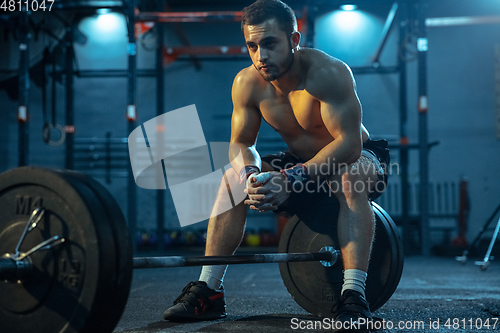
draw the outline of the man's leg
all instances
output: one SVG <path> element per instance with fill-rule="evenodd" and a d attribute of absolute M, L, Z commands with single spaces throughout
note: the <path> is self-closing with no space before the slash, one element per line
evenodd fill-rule
<path fill-rule="evenodd" d="M 180 296 L 174 301 L 174 305 L 165 311 L 164 316 L 165 320 L 208 320 L 226 317 L 224 295 L 222 284 L 227 265 L 209 266 L 203 266 L 199 281 L 192 282 L 187 285 Z M 235 252 L 242 240 L 245 227 L 247 207 L 242 201 L 229 210 L 209 218 L 205 256 L 224 255 L 231 255 Z M 232 195 L 231 189 L 244 190 L 245 184 L 234 186 L 239 183 L 239 176 L 231 169 L 226 172 L 221 183 L 212 214 L 231 206 L 228 194 Z M 263 162 L 262 171 L 269 171 L 273 170 L 271 166 Z"/>
<path fill-rule="evenodd" d="M 344 172 L 341 176 L 335 179 L 341 182 L 340 190 L 335 193 L 340 205 L 338 225 L 338 235 L 342 254 L 344 270 L 355 269 L 367 272 L 370 254 L 374 233 L 374 216 L 368 198 L 369 192 L 373 187 L 377 178 L 376 170 L 371 161 L 362 156 L 353 166 Z"/>
<path fill-rule="evenodd" d="M 207 236 L 205 254 L 206 256 L 225 255 L 232 255 L 238 247 L 243 237 L 247 212 L 247 206 L 242 202 L 231 209 L 216 216 L 210 217 L 207 232 Z M 226 196 L 223 194 L 218 196 L 214 206 L 214 210 L 218 209 L 218 207 L 226 207 L 231 204 L 221 198 Z M 224 184 L 220 187 L 219 191 L 229 191 Z M 235 173 L 231 172 L 232 173 L 231 177 L 234 177 Z"/>
<path fill-rule="evenodd" d="M 212 216 L 209 220 L 206 243 L 205 256 L 232 255 L 239 246 L 244 234 L 247 211 L 247 206 L 242 202 L 238 203 L 235 207 L 218 215 L 215 215 L 217 211 L 231 205 L 231 202 L 226 202 L 228 199 L 227 193 L 232 193 L 229 184 L 239 184 L 239 178 L 232 169 L 227 171 L 219 189 L 219 192 L 213 210 Z M 215 290 L 222 290 L 222 285 L 227 267 L 227 265 L 212 265 L 203 267 L 198 281 L 205 281 L 208 287 Z"/>
<path fill-rule="evenodd" d="M 205 256 L 232 255 L 236 251 L 240 244 L 244 234 L 247 210 L 247 206 L 242 201 L 232 209 L 210 218 L 207 231 L 207 239 L 206 243 Z M 227 265 L 219 265 L 215 266 L 203 266 L 199 281 L 205 281 L 210 288 L 217 289 L 221 288 Z M 219 192 L 213 211 L 216 212 L 221 207 L 227 207 L 228 203 L 225 200 L 227 191 L 231 192 L 230 188 L 227 184 L 239 184 L 239 176 L 232 169 L 225 172 L 225 181 L 221 185 Z M 262 161 L 262 172 L 275 170 L 267 163 Z M 241 190 L 246 187 L 242 183 Z"/>
<path fill-rule="evenodd" d="M 365 297 L 365 286 L 372 242 L 375 232 L 374 228 L 375 224 L 374 216 L 368 198 L 369 192 L 373 187 L 377 178 L 376 169 L 370 160 L 363 156 L 355 164 L 334 180 L 342 184 L 336 184 L 340 190 L 335 193 L 340 205 L 338 224 L 338 236 L 341 249 L 344 267 L 344 281 L 342 291 L 342 296 L 336 309 L 337 315 L 337 320 L 356 322 L 357 318 L 372 319 Z"/>

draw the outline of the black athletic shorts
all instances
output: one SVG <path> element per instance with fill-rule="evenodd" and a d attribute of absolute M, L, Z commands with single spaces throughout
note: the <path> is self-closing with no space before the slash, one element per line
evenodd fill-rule
<path fill-rule="evenodd" d="M 310 181 L 302 191 L 293 191 L 287 201 L 278 207 L 276 213 L 286 215 L 293 215 L 300 211 L 307 210 L 310 206 L 320 202 L 327 203 L 330 201 L 336 205 L 338 204 L 336 197 L 328 185 L 326 181 L 316 182 Z M 390 162 L 390 157 L 387 140 L 367 140 L 363 145 L 362 153 L 360 158 L 365 157 L 374 163 L 376 167 L 378 178 L 374 189 L 370 194 L 369 199 L 374 200 L 380 196 L 387 186 L 388 176 L 388 169 Z M 297 164 L 307 162 L 294 154 L 291 150 L 284 151 L 262 157 L 262 161 L 268 163 L 277 171 L 282 169 L 289 168 Z"/>

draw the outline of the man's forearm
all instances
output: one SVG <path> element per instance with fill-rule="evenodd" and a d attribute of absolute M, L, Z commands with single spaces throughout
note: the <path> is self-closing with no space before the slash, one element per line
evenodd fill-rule
<path fill-rule="evenodd" d="M 249 165 L 256 166 L 260 171 L 262 166 L 261 158 L 254 145 L 250 146 L 244 144 L 236 143 L 231 143 L 229 151 L 229 156 L 230 162 L 232 166 L 236 173 L 239 173 L 242 168 Z"/>
<path fill-rule="evenodd" d="M 362 145 L 354 140 L 349 141 L 340 139 L 336 139 L 327 145 L 322 149 L 312 158 L 303 164 L 306 166 L 309 179 L 316 179 L 317 177 L 324 178 L 335 173 L 344 165 L 349 165 L 357 161 L 361 153 L 361 147 Z"/>

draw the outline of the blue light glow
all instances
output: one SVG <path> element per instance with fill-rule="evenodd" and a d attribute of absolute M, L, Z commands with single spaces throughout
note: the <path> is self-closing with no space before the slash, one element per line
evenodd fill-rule
<path fill-rule="evenodd" d="M 88 37 L 87 43 L 83 46 L 75 45 L 75 50 L 82 68 L 94 69 L 111 68 L 126 68 L 127 60 L 127 56 L 126 52 L 128 39 L 126 21 L 123 14 L 116 12 L 111 12 L 103 14 L 87 17 L 81 20 L 78 29 Z"/>
<path fill-rule="evenodd" d="M 106 34 L 114 34 L 119 31 L 123 21 L 123 17 L 118 14 L 112 13 L 106 13 L 108 14 L 99 15 L 96 19 L 95 24 L 96 32 Z"/>
<path fill-rule="evenodd" d="M 375 51 L 380 40 L 380 35 L 383 27 L 383 23 L 381 19 L 361 10 L 349 11 L 337 10 L 318 17 L 316 24 L 315 46 L 327 53 L 346 61 L 351 65 L 364 65 L 369 63 L 371 57 Z"/>
<path fill-rule="evenodd" d="M 346 5 L 341 5 L 340 8 L 341 10 L 346 11 L 355 11 L 357 9 L 357 5 L 351 4 L 344 4 Z"/>
<path fill-rule="evenodd" d="M 363 30 L 366 23 L 366 18 L 362 12 L 356 11 L 334 11 L 328 19 L 328 20 L 332 28 L 333 28 L 344 33 L 352 34 Z"/>
<path fill-rule="evenodd" d="M 106 44 L 115 42 L 116 40 L 123 39 L 127 34 L 125 17 L 122 14 L 115 12 L 106 13 L 83 19 L 80 24 L 80 30 L 84 32 L 92 41 Z"/>
<path fill-rule="evenodd" d="M 107 8 L 101 8 L 96 10 L 97 14 L 101 15 L 106 14 L 111 12 L 111 10 Z"/>

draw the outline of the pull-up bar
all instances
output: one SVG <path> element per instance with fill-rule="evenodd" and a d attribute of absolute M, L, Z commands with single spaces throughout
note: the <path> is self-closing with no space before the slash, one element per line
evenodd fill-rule
<path fill-rule="evenodd" d="M 151 21 L 161 23 L 186 22 L 222 22 L 241 21 L 242 17 L 242 11 L 203 11 L 199 12 L 144 12 L 138 13 L 135 17 L 137 22 Z M 298 20 L 302 17 L 302 11 L 295 11 L 295 14 Z"/>
<path fill-rule="evenodd" d="M 136 15 L 136 22 L 147 21 L 152 21 L 161 23 L 184 22 L 200 22 L 223 21 L 241 21 L 242 13 L 241 11 L 206 11 L 204 12 L 143 12 Z"/>
<path fill-rule="evenodd" d="M 470 25 L 491 24 L 500 24 L 500 16 L 464 16 L 462 17 L 450 17 L 432 18 L 428 18 L 424 21 L 427 27 L 435 27 L 456 26 Z"/>

